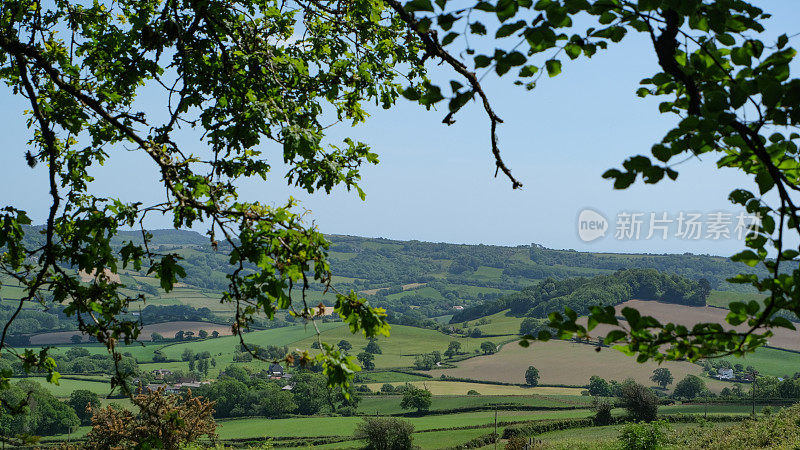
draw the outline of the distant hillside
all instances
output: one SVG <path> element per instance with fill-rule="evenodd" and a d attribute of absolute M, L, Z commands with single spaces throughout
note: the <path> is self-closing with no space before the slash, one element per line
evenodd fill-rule
<path fill-rule="evenodd" d="M 329 255 L 334 276 L 333 282 L 339 291 L 355 290 L 368 297 L 373 305 L 387 308 L 392 323 L 431 327 L 437 326 L 433 319 L 443 323 L 460 310 L 473 307 L 488 308 L 497 300 L 535 285 L 545 279 L 564 280 L 570 278 L 610 275 L 621 269 L 655 269 L 664 274 L 676 274 L 694 283 L 705 278 L 710 289 L 723 290 L 744 289 L 727 283 L 726 279 L 751 268 L 724 258 L 704 255 L 609 254 L 547 249 L 535 244 L 518 246 L 468 245 L 330 235 Z M 161 292 L 155 279 L 146 276 L 146 266 L 142 271 L 120 270 L 120 279 L 132 297 L 143 292 L 151 305 L 187 304 L 196 308 L 207 308 L 221 319 L 231 314 L 232 306 L 219 302 L 221 292 L 227 288 L 228 258 L 229 247 L 222 244 L 214 251 L 206 236 L 196 232 L 176 230 L 153 230 L 150 245 L 154 251 L 175 253 L 181 256 L 186 275 L 176 290 L 168 294 Z M 323 286 L 315 285 L 307 297 L 310 302 L 332 304 L 335 300 L 332 294 L 323 292 Z M 140 231 L 122 231 L 113 241 L 120 249 L 126 241 L 141 242 L 142 236 Z M 40 227 L 31 227 L 26 237 L 31 245 L 41 239 Z M 0 297 L 13 300 L 19 291 L 10 286 L 0 291 Z M 0 279 L 6 285 L 10 280 Z M 31 322 L 31 329 L 38 328 Z"/>

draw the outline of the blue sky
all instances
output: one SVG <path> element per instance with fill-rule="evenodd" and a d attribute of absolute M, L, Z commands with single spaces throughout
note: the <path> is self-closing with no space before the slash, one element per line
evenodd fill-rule
<path fill-rule="evenodd" d="M 646 153 L 674 123 L 674 117 L 658 114 L 658 99 L 641 99 L 634 94 L 640 79 L 656 72 L 657 64 L 644 35 L 630 35 L 623 42 L 589 60 L 565 62 L 563 74 L 551 79 L 543 78 L 532 93 L 510 85 L 509 80 L 485 79 L 485 87 L 504 123 L 499 130 L 503 157 L 525 188 L 513 192 L 506 178 L 494 178 L 494 162 L 490 151 L 488 123 L 479 105 L 472 103 L 458 114 L 456 124 L 449 127 L 440 123 L 447 110 L 443 103 L 440 111 L 428 111 L 403 100 L 390 111 L 375 109 L 366 126 L 335 128 L 331 134 L 332 142 L 348 135 L 364 140 L 380 155 L 381 164 L 363 170 L 363 186 L 368 198 L 362 202 L 355 193 L 339 189 L 330 195 L 311 195 L 286 187 L 277 164 L 274 181 L 242 184 L 242 193 L 246 199 L 279 204 L 293 194 L 324 233 L 330 233 L 443 242 L 515 245 L 535 242 L 550 247 L 594 251 L 733 254 L 742 244 L 734 240 L 617 240 L 610 236 L 586 244 L 578 238 L 576 220 L 579 210 L 590 206 L 613 221 L 618 211 L 666 212 L 693 211 L 704 213 L 719 211 L 739 212 L 726 199 L 733 187 L 751 187 L 752 182 L 731 170 L 716 170 L 714 157 L 688 161 L 680 166 L 678 182 L 663 182 L 655 186 L 639 183 L 625 191 L 614 191 L 610 182 L 600 177 L 606 169 L 617 166 L 628 156 Z M 26 104 L 4 87 L 0 89 L 0 119 L 5 126 L 0 138 L 0 162 L 4 169 L 0 202 L 27 209 L 36 222 L 44 221 L 48 199 L 43 167 L 27 168 L 23 156 L 28 135 L 21 113 Z M 95 194 L 154 203 L 164 198 L 153 163 L 138 154 L 116 148 L 106 166 L 93 172 Z M 768 22 L 767 40 L 783 33 L 796 34 L 800 15 L 793 0 L 762 2 L 763 6 L 776 15 Z M 161 98 L 154 96 L 140 103 L 145 110 L 161 107 Z M 168 217 L 150 222 L 154 228 L 171 226 Z M 280 161 L 279 148 L 264 147 L 275 155 Z"/>

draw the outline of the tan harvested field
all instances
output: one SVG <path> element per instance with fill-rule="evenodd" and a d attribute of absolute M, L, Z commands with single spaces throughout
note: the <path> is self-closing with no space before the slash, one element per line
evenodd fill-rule
<path fill-rule="evenodd" d="M 711 323 L 715 322 L 724 325 L 727 329 L 734 328 L 739 331 L 744 331 L 749 327 L 745 324 L 736 327 L 732 327 L 724 321 L 729 310 L 715 307 L 697 307 L 678 305 L 652 301 L 630 300 L 616 307 L 618 314 L 625 307 L 631 307 L 637 309 L 643 315 L 653 316 L 663 323 L 669 321 L 683 325 L 692 326 L 698 323 Z M 800 332 L 787 329 L 777 328 L 773 330 L 774 336 L 769 339 L 769 346 L 800 351 Z M 592 331 L 592 335 L 605 335 L 613 326 L 600 325 Z"/>
<path fill-rule="evenodd" d="M 466 395 L 469 391 L 474 390 L 483 395 L 574 395 L 579 396 L 582 389 L 578 388 L 550 387 L 527 387 L 485 384 L 466 382 L 457 382 L 434 380 L 429 381 L 414 381 L 407 383 L 422 388 L 427 388 L 434 395 Z M 373 391 L 379 391 L 383 383 L 370 383 L 366 385 Z M 407 384 L 403 382 L 388 383 L 396 387 Z"/>
<path fill-rule="evenodd" d="M 119 274 L 111 272 L 112 271 L 108 269 L 104 269 L 104 272 L 102 276 L 107 282 L 112 283 L 120 284 L 121 280 Z M 88 283 L 94 281 L 97 277 L 95 269 L 90 273 L 80 270 L 78 274 L 82 282 Z"/>
<path fill-rule="evenodd" d="M 139 341 L 151 341 L 151 333 L 158 333 L 165 337 L 169 338 L 174 337 L 175 333 L 180 330 L 194 332 L 196 336 L 200 330 L 206 330 L 209 334 L 215 331 L 224 336 L 232 334 L 230 325 L 219 324 L 195 321 L 176 321 L 147 325 L 142 327 L 142 331 L 139 337 Z M 80 335 L 80 333 L 75 331 L 65 331 L 63 332 L 56 332 L 39 334 L 31 336 L 31 345 L 37 345 L 69 344 L 73 335 Z M 86 336 L 84 336 L 84 342 L 86 342 Z"/>
<path fill-rule="evenodd" d="M 424 286 L 428 283 L 411 283 L 409 284 L 401 285 L 402 290 L 405 291 L 419 288 Z M 380 290 L 386 288 L 380 288 L 376 289 L 372 289 L 359 291 L 361 293 L 367 295 L 374 295 Z"/>
<path fill-rule="evenodd" d="M 671 362 L 661 365 L 651 362 L 639 364 L 634 359 L 608 347 L 597 353 L 593 345 L 575 343 L 567 341 L 534 342 L 529 348 L 524 348 L 512 342 L 507 344 L 496 354 L 472 358 L 459 363 L 457 368 L 433 370 L 429 372 L 436 379 L 442 374 L 479 380 L 525 383 L 524 374 L 529 366 L 534 366 L 540 371 L 540 384 L 586 385 L 593 374 L 611 380 L 623 380 L 631 377 L 638 382 L 649 386 L 654 385 L 649 379 L 655 369 L 659 367 L 668 367 L 677 382 L 688 374 L 701 375 L 703 369 L 698 365 L 687 362 Z M 706 383 L 711 390 L 717 392 L 732 384 L 705 378 Z"/>

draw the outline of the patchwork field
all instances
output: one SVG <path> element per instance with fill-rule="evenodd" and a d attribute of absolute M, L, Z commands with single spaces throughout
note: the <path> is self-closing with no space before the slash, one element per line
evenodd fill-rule
<path fill-rule="evenodd" d="M 230 325 L 195 321 L 174 321 L 147 325 L 143 326 L 139 337 L 139 341 L 148 342 L 152 340 L 150 335 L 157 333 L 168 338 L 172 338 L 179 331 L 191 331 L 197 335 L 202 329 L 209 333 L 216 331 L 221 335 L 226 336 L 232 335 L 232 333 Z M 46 345 L 67 344 L 72 343 L 71 338 L 76 335 L 80 336 L 85 340 L 87 338 L 77 331 L 66 331 L 62 332 L 43 333 L 31 336 L 31 345 Z"/>

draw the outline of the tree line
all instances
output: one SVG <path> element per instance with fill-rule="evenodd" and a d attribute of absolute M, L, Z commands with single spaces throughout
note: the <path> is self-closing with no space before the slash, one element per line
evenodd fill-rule
<path fill-rule="evenodd" d="M 545 319 L 551 311 L 563 311 L 565 307 L 569 307 L 580 315 L 588 313 L 588 308 L 594 305 L 613 306 L 632 299 L 656 300 L 675 304 L 695 306 L 704 306 L 711 289 L 706 280 L 695 281 L 679 275 L 662 273 L 652 269 L 630 269 L 618 271 L 609 275 L 602 275 L 591 278 L 571 278 L 560 280 L 549 278 L 513 294 L 508 295 L 490 304 L 466 308 L 452 317 L 450 324 L 471 320 L 507 309 L 514 315 Z"/>

